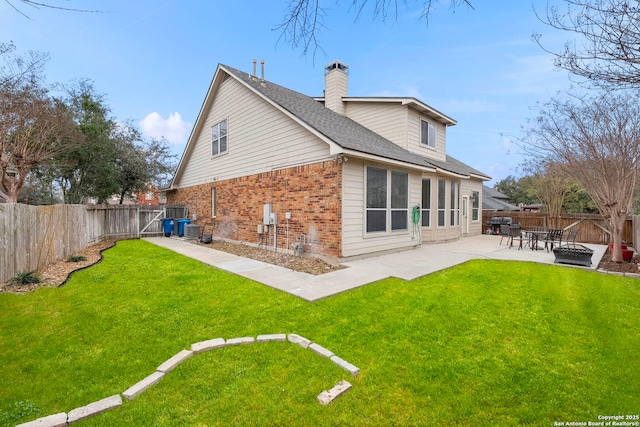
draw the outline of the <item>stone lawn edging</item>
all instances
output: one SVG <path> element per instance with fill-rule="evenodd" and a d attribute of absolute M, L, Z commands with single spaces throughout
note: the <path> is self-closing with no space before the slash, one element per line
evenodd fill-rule
<path fill-rule="evenodd" d="M 59 413 L 39 418 L 29 422 L 16 425 L 16 427 L 65 427 L 78 421 L 95 416 L 101 413 L 122 406 L 122 397 L 128 400 L 132 400 L 157 383 L 169 372 L 194 355 L 220 348 L 230 346 L 245 345 L 275 341 L 293 343 L 310 350 L 323 357 L 329 358 L 332 362 L 355 377 L 361 371 L 356 366 L 337 356 L 329 350 L 306 338 L 296 334 L 268 334 L 255 337 L 243 337 L 227 339 L 217 338 L 192 344 L 189 350 L 182 350 L 160 365 L 154 372 L 126 390 L 121 395 L 117 394 L 72 410 L 67 413 Z M 318 402 L 325 406 L 349 390 L 352 386 L 349 382 L 342 380 L 331 389 L 322 391 L 317 397 Z"/>

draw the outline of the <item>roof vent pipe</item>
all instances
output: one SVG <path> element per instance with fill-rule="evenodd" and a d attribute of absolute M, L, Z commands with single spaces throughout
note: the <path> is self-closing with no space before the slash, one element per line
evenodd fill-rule
<path fill-rule="evenodd" d="M 256 77 L 256 68 L 257 60 L 255 59 L 253 59 L 253 77 Z"/>
<path fill-rule="evenodd" d="M 265 81 L 264 76 L 264 69 L 265 61 L 263 60 L 261 60 L 261 81 L 263 82 Z"/>

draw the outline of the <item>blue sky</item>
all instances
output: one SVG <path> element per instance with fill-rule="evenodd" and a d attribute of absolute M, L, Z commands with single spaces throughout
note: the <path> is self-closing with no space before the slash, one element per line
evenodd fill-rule
<path fill-rule="evenodd" d="M 133 120 L 149 136 L 166 136 L 176 153 L 181 155 L 218 63 L 251 72 L 253 59 L 265 60 L 266 79 L 311 96 L 321 96 L 324 84 L 323 66 L 337 58 L 350 67 L 349 96 L 413 96 L 455 119 L 459 124 L 448 129 L 447 150 L 449 154 L 493 177 L 490 186 L 509 175 L 517 175 L 523 158 L 514 140 L 521 136 L 521 126 L 536 113 L 530 108 L 571 87 L 567 73 L 553 68 L 553 58 L 531 40 L 532 32 L 540 32 L 547 47 L 558 49 L 570 36 L 547 27 L 536 18 L 533 9 L 544 11 L 548 2 L 539 0 L 525 1 L 472 0 L 474 11 L 463 6 L 452 11 L 449 0 L 440 0 L 427 22 L 419 19 L 418 10 L 400 9 L 398 19 L 375 20 L 368 10 L 357 21 L 346 0 L 343 5 L 327 0 L 328 14 L 319 41 L 323 50 L 306 56 L 286 42 L 275 29 L 284 17 L 289 0 L 252 1 L 120 0 L 50 0 L 50 4 L 105 11 L 101 13 L 79 13 L 28 7 L 15 0 L 14 4 L 31 18 L 25 18 L 16 12 L 4 1 L 0 1 L 0 41 L 13 41 L 21 53 L 31 50 L 49 53 L 51 58 L 45 70 L 48 81 L 64 83 L 81 77 L 93 80 L 97 91 L 105 94 L 113 115 L 120 120 Z"/>

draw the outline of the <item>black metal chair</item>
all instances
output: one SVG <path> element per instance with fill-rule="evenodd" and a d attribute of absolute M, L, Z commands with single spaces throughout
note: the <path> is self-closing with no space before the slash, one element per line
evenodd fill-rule
<path fill-rule="evenodd" d="M 570 230 L 569 230 L 568 234 L 566 237 L 565 241 L 567 242 L 567 246 L 572 245 L 575 250 L 576 246 L 576 241 L 577 235 L 579 230 L 575 228 Z"/>
<path fill-rule="evenodd" d="M 524 235 L 520 226 L 521 225 L 512 225 L 510 228 L 510 236 L 511 240 L 510 245 L 510 249 L 513 245 L 514 240 L 518 240 L 519 242 L 518 249 L 522 249 L 523 247 L 523 241 L 528 241 L 528 236 Z"/>
<path fill-rule="evenodd" d="M 507 242 L 509 242 L 511 238 L 510 233 L 510 228 L 508 224 L 503 224 L 501 225 L 500 226 L 500 233 L 501 237 L 500 244 L 501 245 L 503 240 L 506 236 L 507 239 Z"/>
<path fill-rule="evenodd" d="M 558 247 L 561 246 L 562 239 L 564 231 L 563 229 L 549 229 L 548 233 L 545 240 L 545 248 L 547 252 L 552 251 L 556 242 Z"/>

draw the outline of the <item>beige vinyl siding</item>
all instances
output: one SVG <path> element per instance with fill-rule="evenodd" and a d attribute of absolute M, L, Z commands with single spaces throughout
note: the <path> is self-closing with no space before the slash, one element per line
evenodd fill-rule
<path fill-rule="evenodd" d="M 342 252 L 344 257 L 351 257 L 380 252 L 411 248 L 418 244 L 418 237 L 412 240 L 413 232 L 413 225 L 411 221 L 411 210 L 413 206 L 420 204 L 421 196 L 421 183 L 422 173 L 401 169 L 387 165 L 374 163 L 367 163 L 351 157 L 348 162 L 343 163 L 343 210 L 342 214 L 343 226 L 342 236 L 343 240 Z M 409 209 L 408 231 L 387 232 L 383 234 L 366 234 L 365 229 L 365 166 L 373 166 L 396 171 L 407 172 L 409 176 Z"/>
<path fill-rule="evenodd" d="M 197 139 L 188 159 L 183 159 L 184 164 L 188 165 L 176 186 L 180 188 L 187 187 L 217 180 L 224 180 L 269 171 L 274 168 L 314 161 L 329 156 L 329 146 L 267 102 L 233 79 L 227 79 L 220 87 L 206 115 L 205 122 L 198 135 L 193 136 Z M 228 119 L 228 152 L 217 156 L 212 156 L 211 147 L 211 127 L 224 119 Z"/>
<path fill-rule="evenodd" d="M 399 104 L 391 104 L 369 103 L 357 102 L 349 103 L 347 101 L 346 116 L 407 150 L 407 112 L 408 108 Z"/>
<path fill-rule="evenodd" d="M 330 109 L 341 115 L 345 115 L 344 104 L 342 97 L 346 97 L 348 93 L 348 77 L 346 73 L 340 70 L 333 70 L 325 75 L 325 107 Z"/>
<path fill-rule="evenodd" d="M 446 161 L 446 126 L 430 117 L 421 114 L 417 111 L 412 109 L 408 109 L 407 136 L 408 144 L 406 149 L 410 151 L 426 157 L 442 161 Z M 435 149 L 421 144 L 421 120 L 428 121 L 436 126 L 436 145 Z"/>

